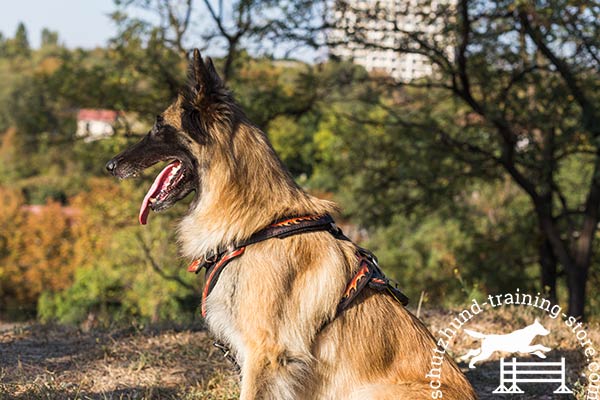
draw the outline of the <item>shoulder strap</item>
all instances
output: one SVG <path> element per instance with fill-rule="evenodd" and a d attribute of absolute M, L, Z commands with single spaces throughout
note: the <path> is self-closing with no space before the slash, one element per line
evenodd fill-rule
<path fill-rule="evenodd" d="M 274 223 L 262 230 L 255 233 L 248 239 L 237 245 L 236 247 L 242 247 L 257 243 L 272 238 L 278 238 L 282 239 L 294 235 L 303 233 L 328 230 L 332 230 L 333 218 L 327 214 L 326 215 L 316 216 L 308 216 L 284 219 Z"/>
<path fill-rule="evenodd" d="M 349 282 L 338 305 L 337 315 L 349 307 L 352 302 L 364 288 L 368 286 L 370 288 L 380 292 L 387 292 L 398 302 L 405 306 L 409 303 L 408 297 L 401 292 L 384 274 L 379 267 L 376 259 L 371 252 L 359 247 L 357 251 L 357 255 L 359 260 L 359 268 L 357 272 Z"/>
<path fill-rule="evenodd" d="M 239 243 L 223 248 L 219 248 L 216 252 L 212 252 L 199 259 L 194 260 L 188 267 L 188 272 L 193 272 L 197 273 L 203 268 L 209 269 L 220 261 L 227 254 L 234 252 L 238 249 L 270 239 L 275 238 L 282 239 L 293 235 L 310 232 L 323 231 L 329 231 L 335 236 L 335 232 L 341 232 L 329 214 L 317 216 L 307 216 L 282 219 L 255 233 L 247 239 Z"/>

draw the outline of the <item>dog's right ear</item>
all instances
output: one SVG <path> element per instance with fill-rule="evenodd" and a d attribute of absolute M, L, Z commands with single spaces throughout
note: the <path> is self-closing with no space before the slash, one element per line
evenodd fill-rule
<path fill-rule="evenodd" d="M 191 95 L 188 99 L 194 103 L 199 108 L 201 108 L 202 102 L 214 100 L 213 96 L 224 88 L 223 82 L 217 72 L 210 56 L 204 61 L 198 49 L 194 49 L 192 58 L 190 62 L 188 76 L 188 90 Z"/>

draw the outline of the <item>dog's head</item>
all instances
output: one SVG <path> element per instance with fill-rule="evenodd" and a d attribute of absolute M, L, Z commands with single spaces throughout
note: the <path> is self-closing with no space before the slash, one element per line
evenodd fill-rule
<path fill-rule="evenodd" d="M 550 332 L 550 331 L 545 328 L 539 321 L 538 318 L 536 318 L 533 324 L 529 325 L 534 328 L 533 329 L 536 335 L 545 336 L 551 333 Z"/>
<path fill-rule="evenodd" d="M 189 82 L 177 99 L 163 113 L 158 116 L 150 132 L 139 142 L 117 155 L 105 165 L 107 170 L 117 177 L 124 179 L 133 176 L 159 162 L 168 162 L 167 166 L 158 174 L 143 201 L 140 209 L 139 220 L 142 225 L 146 223 L 150 208 L 156 212 L 165 210 L 192 192 L 200 195 L 202 173 L 210 162 L 211 154 L 215 152 L 211 147 L 228 139 L 224 135 L 232 130 L 222 129 L 223 124 L 232 124 L 232 112 L 235 106 L 228 91 L 219 76 L 210 58 L 203 60 L 196 48 L 189 66 Z"/>

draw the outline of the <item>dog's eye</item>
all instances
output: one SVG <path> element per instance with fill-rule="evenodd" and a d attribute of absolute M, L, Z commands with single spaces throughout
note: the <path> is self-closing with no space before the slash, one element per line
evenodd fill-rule
<path fill-rule="evenodd" d="M 164 121 L 162 116 L 158 115 L 156 118 L 155 124 L 153 126 L 151 132 L 154 135 L 156 135 L 160 133 L 162 129 L 161 129 L 163 125 L 163 121 Z"/>
<path fill-rule="evenodd" d="M 157 128 L 161 128 L 163 126 L 164 120 L 162 116 L 158 115 L 156 118 L 155 125 Z"/>

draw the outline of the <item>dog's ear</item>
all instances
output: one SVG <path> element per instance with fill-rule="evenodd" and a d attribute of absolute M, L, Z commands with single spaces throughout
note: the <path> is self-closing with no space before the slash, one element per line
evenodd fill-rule
<path fill-rule="evenodd" d="M 209 57 L 204 61 L 198 49 L 194 49 L 192 58 L 189 67 L 188 88 L 196 99 L 195 103 L 209 98 L 224 87 L 223 83 L 217 71 L 211 58 Z"/>
<path fill-rule="evenodd" d="M 182 119 L 182 125 L 185 130 L 196 137 L 199 142 L 204 143 L 208 140 L 207 122 L 215 118 L 221 107 L 219 107 L 227 91 L 210 57 L 203 60 L 198 49 L 194 49 L 192 58 L 190 61 L 188 72 L 188 83 L 183 92 L 183 97 L 182 106 L 183 110 Z"/>

